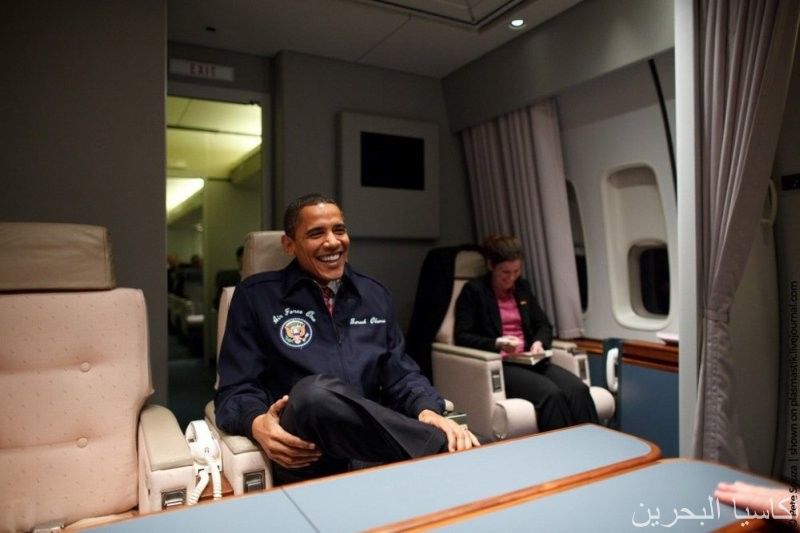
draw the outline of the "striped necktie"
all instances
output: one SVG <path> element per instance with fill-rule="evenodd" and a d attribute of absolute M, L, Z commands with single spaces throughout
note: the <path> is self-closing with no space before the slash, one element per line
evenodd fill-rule
<path fill-rule="evenodd" d="M 321 289 L 323 297 L 324 302 L 327 308 L 330 315 L 332 316 L 333 312 L 333 309 L 335 294 L 331 288 L 327 286 L 322 286 Z"/>

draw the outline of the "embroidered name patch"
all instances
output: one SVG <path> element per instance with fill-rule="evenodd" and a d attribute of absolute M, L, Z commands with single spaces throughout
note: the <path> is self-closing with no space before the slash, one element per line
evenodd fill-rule
<path fill-rule="evenodd" d="M 287 320 L 281 325 L 281 339 L 286 345 L 292 348 L 301 348 L 309 344 L 313 336 L 313 332 L 310 323 L 302 318 L 293 317 Z"/>
<path fill-rule="evenodd" d="M 368 319 L 366 318 L 350 318 L 349 325 L 353 326 L 362 325 L 366 325 L 385 324 L 387 319 L 378 318 L 373 316 Z"/>

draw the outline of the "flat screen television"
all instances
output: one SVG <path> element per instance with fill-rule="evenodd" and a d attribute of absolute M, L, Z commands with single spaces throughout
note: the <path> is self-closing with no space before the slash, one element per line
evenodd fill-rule
<path fill-rule="evenodd" d="M 439 144 L 437 124 L 390 117 L 344 112 L 340 116 L 339 158 L 340 168 L 339 193 L 349 232 L 352 236 L 390 238 L 439 238 Z"/>
<path fill-rule="evenodd" d="M 425 190 L 425 144 L 423 138 L 362 131 L 360 135 L 361 149 L 361 186 L 366 187 L 377 187 L 397 189 L 416 190 L 420 191 Z"/>

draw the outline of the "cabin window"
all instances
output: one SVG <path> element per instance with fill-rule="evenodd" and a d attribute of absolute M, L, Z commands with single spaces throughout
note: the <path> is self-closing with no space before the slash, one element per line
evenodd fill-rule
<path fill-rule="evenodd" d="M 638 315 L 648 317 L 663 317 L 669 315 L 670 303 L 670 286 L 668 252 L 664 244 L 652 246 L 632 246 L 629 253 L 629 271 L 631 275 L 631 284 L 630 291 L 633 309 Z"/>
<path fill-rule="evenodd" d="M 588 305 L 588 276 L 582 219 L 575 189 L 573 184 L 567 180 L 567 188 L 568 204 L 576 266 L 582 311 L 586 312 Z"/>
<path fill-rule="evenodd" d="M 658 183 L 654 170 L 649 165 L 637 164 L 614 169 L 607 174 L 601 185 L 608 261 L 609 285 L 613 317 L 624 327 L 641 330 L 659 330 L 666 327 L 670 310 L 670 291 L 669 262 L 665 218 Z"/>

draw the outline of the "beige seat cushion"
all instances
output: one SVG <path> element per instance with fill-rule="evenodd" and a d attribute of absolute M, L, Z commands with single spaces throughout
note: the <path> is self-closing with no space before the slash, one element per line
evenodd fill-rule
<path fill-rule="evenodd" d="M 291 262 L 292 258 L 284 252 L 281 243 L 282 231 L 261 231 L 248 233 L 245 241 L 242 262 L 242 273 L 244 278 L 257 273 L 282 269 Z"/>
<path fill-rule="evenodd" d="M 454 344 L 454 314 L 455 304 L 461 291 L 468 281 L 482 275 L 487 272 L 485 261 L 481 253 L 471 250 L 458 252 L 455 259 L 454 276 L 454 285 L 447 311 L 440 326 L 435 338 L 435 342 L 439 342 L 447 344 Z"/>
<path fill-rule="evenodd" d="M 0 223 L 0 291 L 19 290 L 86 290 L 109 289 L 115 286 L 110 247 L 107 231 L 104 227 L 74 224 L 34 223 L 5 223 Z"/>
<path fill-rule="evenodd" d="M 0 223 L 0 290 L 8 292 L 0 294 L 0 395 L 0 530 L 28 530 L 36 525 L 52 522 L 67 524 L 83 518 L 129 511 L 138 504 L 136 432 L 139 412 L 150 394 L 147 318 L 143 293 L 134 289 L 115 289 L 108 235 L 105 228 L 72 224 Z"/>
<path fill-rule="evenodd" d="M 225 468 L 224 472 L 236 495 L 245 493 L 244 480 L 245 474 L 259 471 L 264 473 L 266 488 L 272 487 L 272 482 L 269 461 L 259 446 L 245 437 L 227 434 L 216 426 L 213 401 L 206 406 L 206 420 L 212 428 L 213 432 L 220 437 Z M 281 243 L 282 231 L 261 231 L 248 234 L 244 246 L 242 270 L 244 278 L 257 273 L 282 269 L 293 259 L 284 253 Z M 234 287 L 228 287 L 223 290 L 220 300 L 217 330 L 218 334 L 217 353 L 218 357 L 224 335 L 229 308 L 235 289 Z M 219 384 L 219 376 L 217 375 L 215 390 Z"/>
<path fill-rule="evenodd" d="M 0 353 L 0 472 L 0 530 L 26 530 L 34 525 L 54 520 L 70 523 L 78 519 L 127 511 L 137 505 L 137 465 L 136 430 L 138 414 L 150 392 L 145 302 L 141 291 L 132 289 L 115 289 L 110 291 L 20 294 L 0 294 L 0 329 L 4 333 Z"/>

